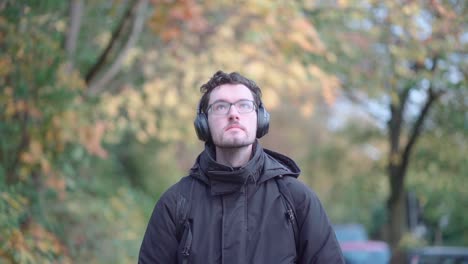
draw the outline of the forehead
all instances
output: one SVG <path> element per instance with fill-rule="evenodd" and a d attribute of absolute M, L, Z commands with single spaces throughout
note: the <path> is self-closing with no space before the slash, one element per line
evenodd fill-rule
<path fill-rule="evenodd" d="M 212 90 L 210 97 L 209 103 L 210 103 L 221 100 L 231 102 L 235 102 L 242 99 L 253 100 L 253 96 L 252 93 L 249 88 L 242 84 L 224 84 L 219 86 Z"/>

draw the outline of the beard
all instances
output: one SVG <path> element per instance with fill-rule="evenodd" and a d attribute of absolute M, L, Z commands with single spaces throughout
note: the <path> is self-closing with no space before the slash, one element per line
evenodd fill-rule
<path fill-rule="evenodd" d="M 231 138 L 225 139 L 223 138 L 218 140 L 214 139 L 213 140 L 214 145 L 219 148 L 226 149 L 230 149 L 241 148 L 246 147 L 251 145 L 255 142 L 255 138 L 252 139 L 247 137 L 245 138 Z"/>

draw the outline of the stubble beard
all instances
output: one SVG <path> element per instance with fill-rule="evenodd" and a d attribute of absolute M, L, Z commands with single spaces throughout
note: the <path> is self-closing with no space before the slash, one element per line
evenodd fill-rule
<path fill-rule="evenodd" d="M 214 140 L 214 145 L 219 148 L 224 149 L 233 149 L 247 147 L 251 145 L 255 142 L 255 139 L 246 138 L 242 139 L 239 139 L 235 138 L 233 139 L 227 140 L 223 140 L 217 141 L 219 140 Z"/>

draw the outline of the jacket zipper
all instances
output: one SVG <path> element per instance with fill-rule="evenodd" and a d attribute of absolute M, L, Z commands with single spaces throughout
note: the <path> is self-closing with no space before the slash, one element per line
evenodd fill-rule
<path fill-rule="evenodd" d="M 187 236 L 185 240 L 184 245 L 181 251 L 182 259 L 182 264 L 188 264 L 189 257 L 192 244 L 192 238 L 193 240 L 192 233 L 189 219 L 185 222 L 185 226 L 187 233 L 188 231 Z"/>

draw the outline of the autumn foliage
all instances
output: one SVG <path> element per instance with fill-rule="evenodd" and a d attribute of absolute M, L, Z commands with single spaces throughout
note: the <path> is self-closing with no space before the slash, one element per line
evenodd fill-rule
<path fill-rule="evenodd" d="M 467 194 L 461 183 L 468 171 L 463 162 L 466 155 L 466 118 L 461 114 L 466 108 L 466 61 L 464 18 L 465 6 L 436 1 L 273 1 L 176 1 L 154 0 L 117 1 L 7 1 L 0 4 L 0 263 L 135 263 L 145 226 L 155 201 L 169 185 L 185 175 L 202 146 L 196 139 L 192 124 L 200 94 L 198 88 L 217 70 L 238 71 L 255 80 L 262 88 L 264 103 L 272 114 L 271 133 L 261 141 L 268 147 L 285 152 L 298 160 L 304 172 L 302 178 L 318 192 L 334 222 L 357 221 L 365 224 L 375 237 L 386 239 L 385 225 L 391 222 L 387 205 L 388 200 L 408 188 L 414 191 L 426 206 L 424 220 L 431 230 L 425 241 L 429 243 L 436 234 L 454 243 L 468 243 L 462 220 L 465 215 L 455 201 L 466 201 Z M 423 136 L 420 148 L 410 147 L 415 159 L 399 177 L 409 180 L 392 189 L 388 168 L 404 160 L 405 143 L 411 142 L 412 135 Z M 416 109 L 423 109 L 424 103 L 413 103 L 415 98 L 433 98 L 419 127 Z M 441 230 L 438 221 L 447 215 L 457 224 Z M 359 103 L 365 109 L 377 105 L 367 115 L 358 110 Z M 445 192 L 450 192 L 452 200 L 442 203 Z M 444 175 L 443 179 L 434 180 L 435 175 Z M 444 143 L 452 146 L 450 151 L 444 148 Z"/>

